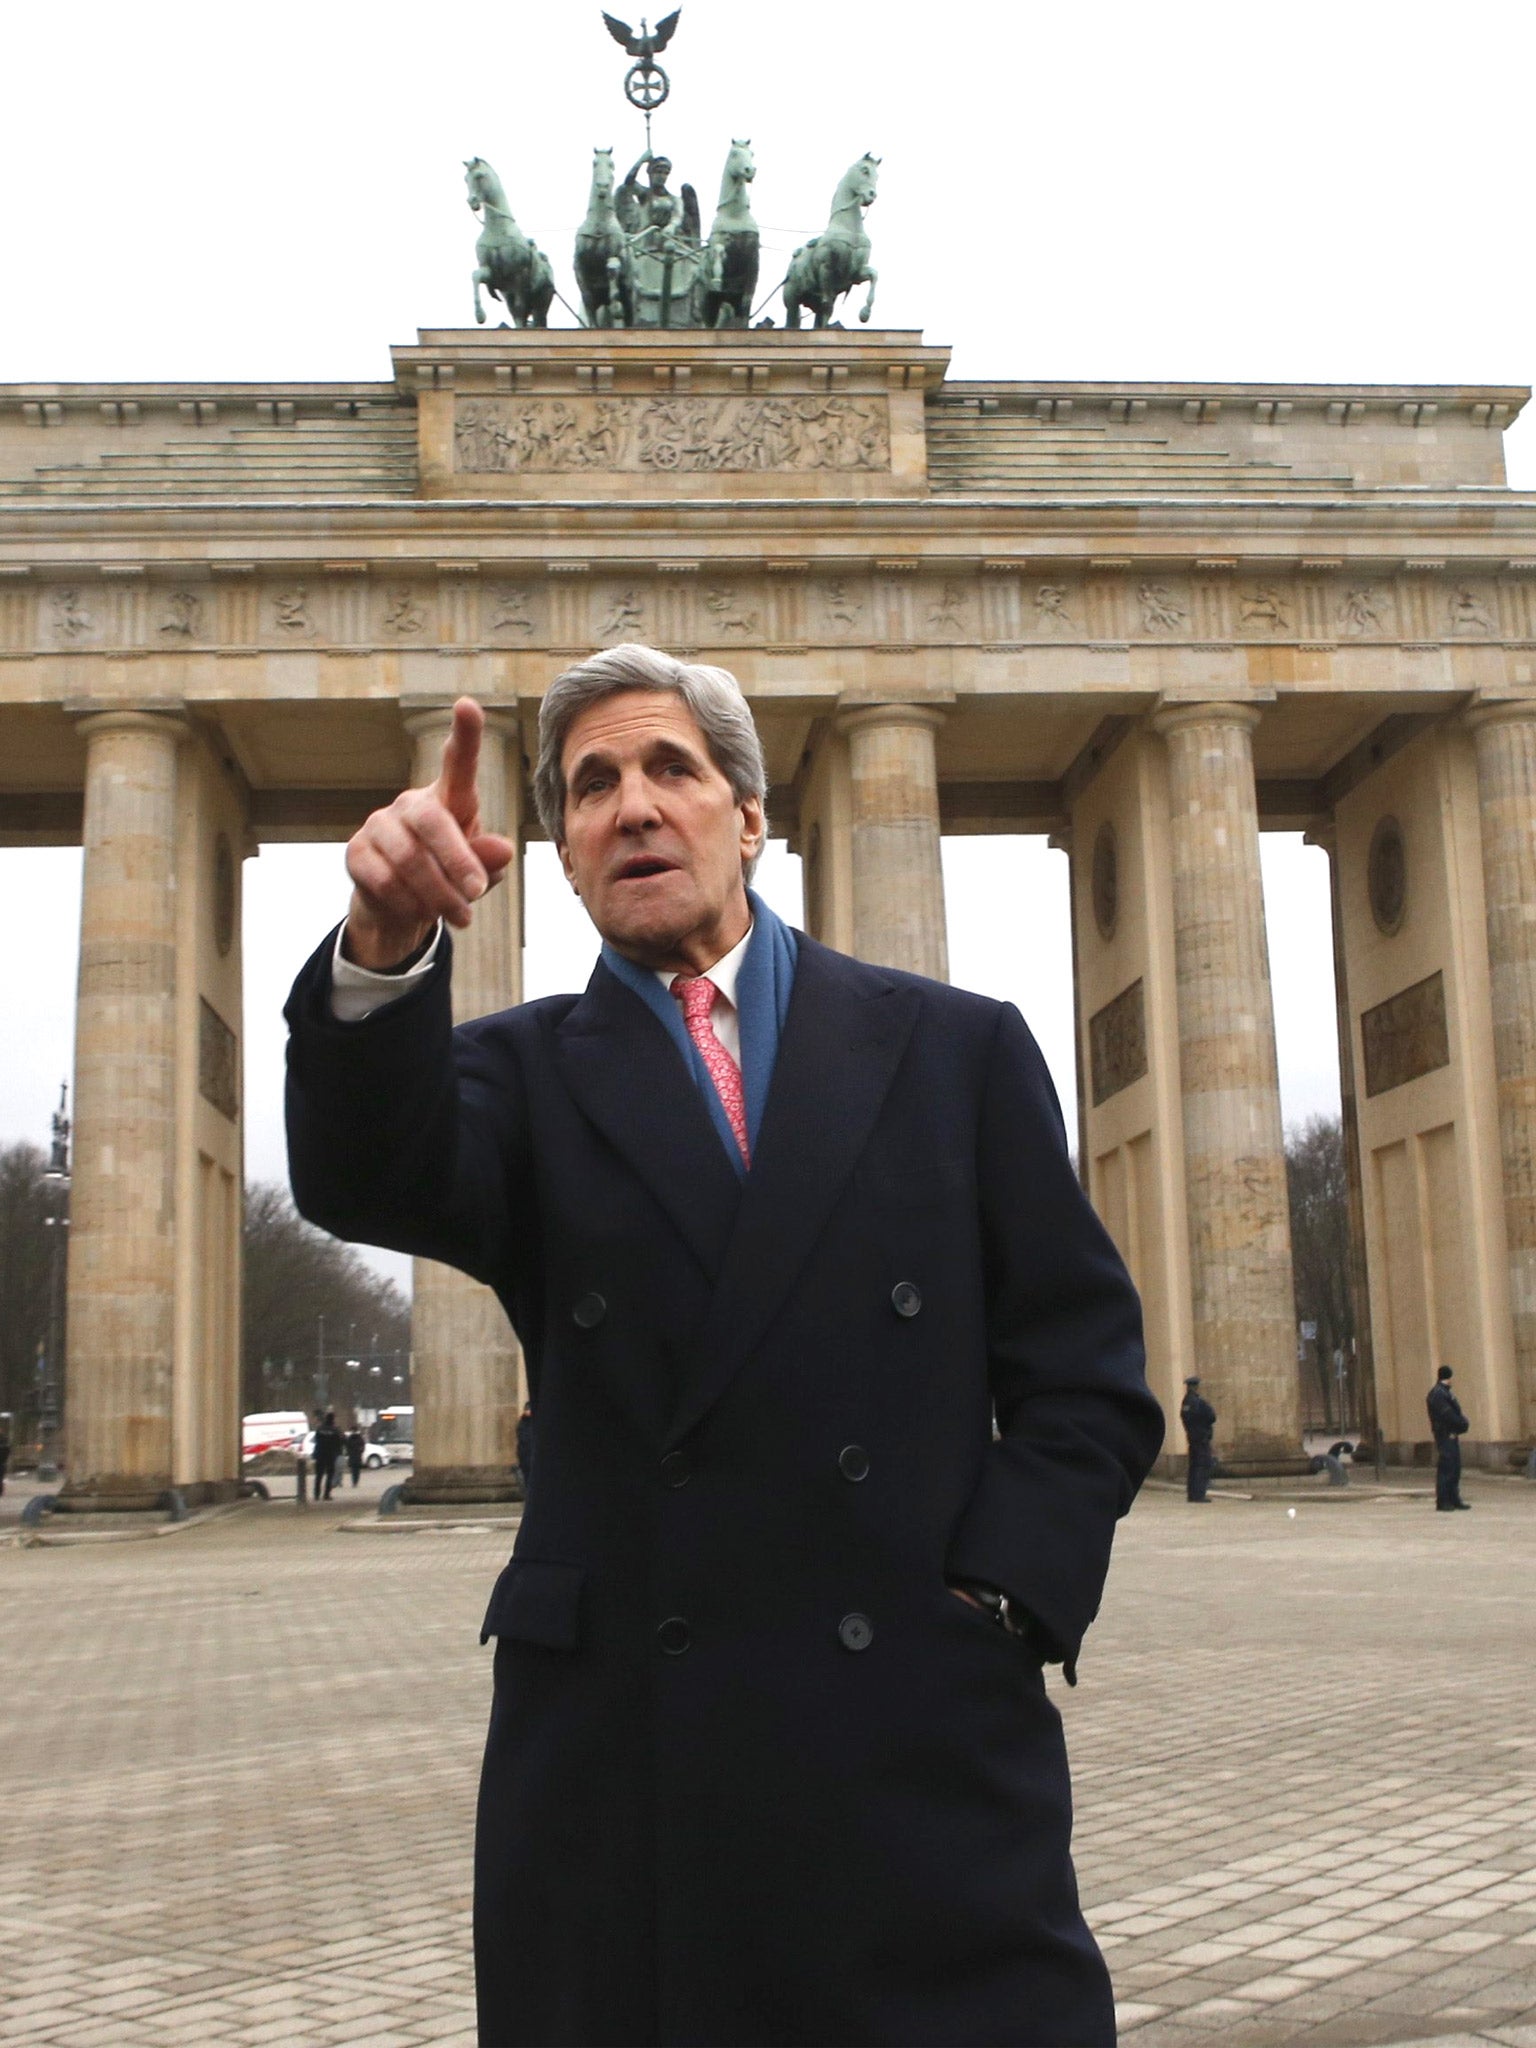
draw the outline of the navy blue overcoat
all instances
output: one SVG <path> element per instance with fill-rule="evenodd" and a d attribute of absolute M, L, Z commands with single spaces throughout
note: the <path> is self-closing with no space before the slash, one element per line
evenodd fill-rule
<path fill-rule="evenodd" d="M 1074 1659 L 1100 1599 L 1114 1531 L 1161 1444 L 1162 1417 L 1145 1384 L 1138 1298 L 1073 1175 L 1053 1089 L 1033 1039 L 1012 1007 L 843 957 L 801 936 L 794 989 L 750 1176 L 738 1179 L 675 1046 L 641 1001 L 600 964 L 586 990 L 451 1027 L 449 947 L 416 991 L 357 1025 L 329 1018 L 329 940 L 302 971 L 291 998 L 288 1106 L 293 1187 L 302 1213 L 339 1235 L 449 1262 L 495 1288 L 525 1348 L 538 1442 L 525 1518 L 485 1615 L 496 1679 L 477 1825 L 475 1934 L 481 2039 L 490 2048 L 667 2044 L 667 2048 L 1102 2047 L 1115 2039 L 1109 1982 L 1075 1897 L 1066 1755 L 1040 1658 Z M 1033 1618 L 1033 1642 L 1018 1641 L 947 1589 L 951 1576 L 1000 1586 Z"/>

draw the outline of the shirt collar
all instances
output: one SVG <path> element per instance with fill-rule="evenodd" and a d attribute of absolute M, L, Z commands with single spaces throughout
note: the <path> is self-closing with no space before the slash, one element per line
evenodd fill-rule
<path fill-rule="evenodd" d="M 736 993 L 739 974 L 755 927 L 750 924 L 746 934 L 729 952 L 713 965 L 703 971 L 719 991 L 720 999 L 737 1008 Z M 663 989 L 669 992 L 677 976 L 674 971 L 655 971 L 657 981 Z"/>

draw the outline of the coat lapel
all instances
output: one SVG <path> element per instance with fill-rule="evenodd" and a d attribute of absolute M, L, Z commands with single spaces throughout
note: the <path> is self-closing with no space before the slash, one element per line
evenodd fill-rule
<path fill-rule="evenodd" d="M 557 1063 L 576 1103 L 655 1196 L 711 1279 L 719 1275 L 739 1205 L 742 1183 L 727 1157 L 691 1075 L 665 1030 L 640 999 L 599 963 L 583 996 L 557 1028 L 555 1038 Z"/>
<path fill-rule="evenodd" d="M 677 1443 L 719 1397 L 766 1330 L 803 1265 L 867 1142 L 911 1035 L 919 1002 L 918 993 L 801 937 L 794 986 L 766 1111 L 715 1294 L 697 1348 L 694 1370 L 668 1432 L 668 1443 Z"/>

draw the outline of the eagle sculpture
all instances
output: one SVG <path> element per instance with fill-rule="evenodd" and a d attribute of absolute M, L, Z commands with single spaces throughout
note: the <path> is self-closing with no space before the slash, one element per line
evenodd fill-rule
<path fill-rule="evenodd" d="M 680 8 L 658 22 L 656 29 L 650 32 L 643 17 L 638 37 L 630 25 L 605 12 L 602 17 L 609 32 L 627 53 L 646 68 L 651 67 L 657 54 L 666 48 L 675 30 L 681 12 Z"/>

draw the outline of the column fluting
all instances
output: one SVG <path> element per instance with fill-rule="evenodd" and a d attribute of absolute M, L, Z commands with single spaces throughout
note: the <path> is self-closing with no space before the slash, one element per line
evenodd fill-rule
<path fill-rule="evenodd" d="M 1536 1435 L 1536 701 L 1527 699 L 1474 707 L 1467 715 L 1476 750 L 1493 1033 L 1514 1350 L 1522 1439 Z"/>
<path fill-rule="evenodd" d="M 1300 1412 L 1288 1198 L 1260 861 L 1252 734 L 1260 714 L 1250 706 L 1205 703 L 1164 708 L 1152 721 L 1166 742 L 1170 788 L 1172 885 L 1195 1369 L 1221 1417 L 1217 1441 L 1224 1457 L 1294 1457 L 1300 1453 Z"/>
<path fill-rule="evenodd" d="M 66 1377 L 67 1479 L 61 1505 L 102 1510 L 155 1507 L 171 1484 L 175 1269 L 176 841 L 178 747 L 187 727 L 177 715 L 125 709 L 86 716 L 79 724 L 87 745 L 80 955 L 78 976 Z"/>
<path fill-rule="evenodd" d="M 415 1457 L 408 1497 L 424 1501 L 487 1500 L 508 1496 L 516 1453 L 520 1348 L 494 1291 L 448 1266 L 417 1258 L 413 1270 L 412 1332 Z M 480 752 L 478 784 L 483 827 L 516 841 L 520 851 L 496 888 L 477 905 L 469 930 L 454 933 L 452 1000 L 456 1024 L 503 1009 L 520 1000 L 522 929 L 521 780 L 520 738 L 514 717 L 488 712 Z M 420 787 L 436 778 L 453 714 L 446 708 L 408 714 L 404 722 L 415 743 L 413 782 Z"/>
<path fill-rule="evenodd" d="M 851 831 L 854 950 L 862 960 L 947 980 L 948 967 L 935 744 L 944 712 L 918 704 L 885 704 L 844 712 L 838 723 L 849 742 L 852 797 Z"/>

